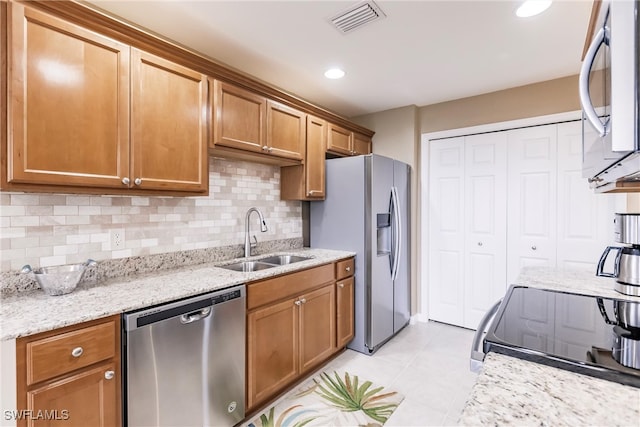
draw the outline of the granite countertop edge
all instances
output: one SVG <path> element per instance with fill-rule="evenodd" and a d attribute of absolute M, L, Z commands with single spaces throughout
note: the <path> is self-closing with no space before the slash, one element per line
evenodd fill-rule
<path fill-rule="evenodd" d="M 309 257 L 312 259 L 253 272 L 238 272 L 222 268 L 221 266 L 244 260 L 239 258 L 212 263 L 202 264 L 134 276 L 108 280 L 91 284 L 83 283 L 72 293 L 60 296 L 49 296 L 39 289 L 2 298 L 0 302 L 0 341 L 6 341 L 96 319 L 182 299 L 200 294 L 298 271 L 333 262 L 356 255 L 355 252 L 335 250 L 302 248 L 273 252 L 248 258 L 250 260 L 258 260 L 272 255 L 287 254 Z"/>

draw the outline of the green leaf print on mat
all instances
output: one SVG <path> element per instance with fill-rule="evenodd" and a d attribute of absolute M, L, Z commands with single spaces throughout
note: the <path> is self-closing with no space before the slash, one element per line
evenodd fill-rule
<path fill-rule="evenodd" d="M 344 374 L 344 383 L 336 372 L 334 372 L 335 380 L 323 371 L 320 375 L 323 384 L 314 379 L 320 390 L 316 391 L 321 397 L 330 402 L 342 411 L 349 412 L 361 410 L 367 415 L 383 425 L 399 404 L 391 403 L 379 402 L 398 393 L 391 392 L 379 394 L 385 387 L 379 387 L 369 390 L 372 385 L 372 381 L 366 381 L 360 387 L 358 376 L 353 376 L 353 383 L 348 373 Z"/>
<path fill-rule="evenodd" d="M 253 427 L 301 427 L 324 426 L 380 426 L 385 423 L 404 398 L 401 394 L 394 391 L 383 392 L 384 387 L 374 386 L 371 381 L 361 382 L 358 376 L 347 373 L 340 375 L 334 371 L 332 376 L 324 371 L 317 376 L 308 380 L 298 387 L 287 394 L 283 399 L 260 415 L 255 417 L 244 426 Z"/>

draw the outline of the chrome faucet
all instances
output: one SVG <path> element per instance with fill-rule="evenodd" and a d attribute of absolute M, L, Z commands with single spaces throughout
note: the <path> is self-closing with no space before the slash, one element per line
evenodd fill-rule
<path fill-rule="evenodd" d="M 262 213 L 255 207 L 251 207 L 247 212 L 245 222 L 245 235 L 244 252 L 244 256 L 247 257 L 251 256 L 251 248 L 257 246 L 257 237 L 253 236 L 255 243 L 251 243 L 250 234 L 250 227 L 249 222 L 252 211 L 258 213 L 261 228 L 261 232 L 266 232 L 268 229 Z"/>

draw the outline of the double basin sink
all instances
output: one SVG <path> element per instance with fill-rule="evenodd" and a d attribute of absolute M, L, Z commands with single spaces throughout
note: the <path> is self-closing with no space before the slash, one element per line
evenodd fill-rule
<path fill-rule="evenodd" d="M 310 257 L 305 257 L 293 255 L 275 255 L 251 261 L 243 261 L 231 264 L 223 265 L 219 267 L 240 272 L 252 272 L 271 268 L 289 264 L 304 261 L 311 259 Z"/>

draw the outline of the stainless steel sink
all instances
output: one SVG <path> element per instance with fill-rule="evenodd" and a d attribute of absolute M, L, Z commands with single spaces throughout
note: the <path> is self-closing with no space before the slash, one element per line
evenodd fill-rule
<path fill-rule="evenodd" d="M 293 255 L 276 255 L 268 257 L 259 259 L 259 263 L 260 262 L 278 265 L 285 265 L 289 264 L 304 261 L 312 258 Z"/>
<path fill-rule="evenodd" d="M 298 262 L 305 261 L 311 259 L 310 257 L 306 257 L 293 255 L 275 255 L 253 261 L 243 261 L 225 265 L 220 265 L 221 268 L 241 272 L 250 272 L 262 270 Z"/>
<path fill-rule="evenodd" d="M 257 261 L 242 261 L 244 262 L 239 262 L 231 264 L 226 265 L 222 265 L 219 267 L 231 270 L 241 272 L 250 272 L 262 270 L 272 268 L 278 265 Z"/>

